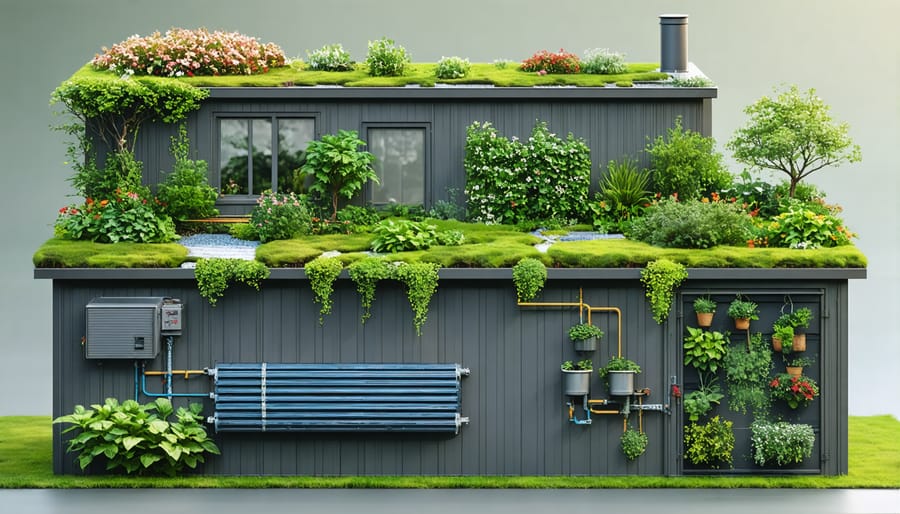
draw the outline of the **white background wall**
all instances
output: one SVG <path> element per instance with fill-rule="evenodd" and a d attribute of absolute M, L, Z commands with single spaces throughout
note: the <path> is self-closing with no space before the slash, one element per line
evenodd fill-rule
<path fill-rule="evenodd" d="M 629 61 L 659 61 L 659 14 L 675 12 L 689 14 L 689 58 L 717 83 L 720 97 L 713 104 L 713 134 L 721 148 L 745 119 L 741 109 L 783 82 L 816 88 L 837 119 L 850 122 L 852 138 L 863 147 L 862 163 L 818 172 L 810 180 L 826 189 L 830 201 L 844 205 L 844 216 L 869 260 L 868 280 L 850 281 L 850 413 L 861 415 L 888 413 L 900 417 L 900 403 L 893 398 L 900 389 L 900 341 L 892 323 L 900 307 L 898 300 L 898 198 L 900 194 L 895 152 L 898 143 L 900 38 L 896 25 L 900 2 L 889 0 L 842 1 L 834 0 L 765 0 L 746 2 L 712 0 L 617 2 L 601 0 L 563 2 L 539 0 L 456 0 L 448 3 L 417 0 L 258 0 L 153 0 L 0 0 L 0 96 L 2 132 L 0 139 L 0 319 L 0 415 L 51 413 L 51 282 L 32 279 L 31 253 L 50 236 L 57 209 L 70 201 L 63 139 L 48 128 L 56 122 L 47 103 L 52 90 L 98 51 L 131 36 L 176 27 L 234 30 L 279 44 L 288 55 L 305 57 L 305 51 L 340 41 L 358 61 L 364 59 L 367 41 L 387 36 L 406 46 L 415 61 L 434 62 L 443 56 L 458 55 L 481 63 L 503 58 L 520 61 L 539 49 L 581 51 L 603 46 L 626 53 Z"/>

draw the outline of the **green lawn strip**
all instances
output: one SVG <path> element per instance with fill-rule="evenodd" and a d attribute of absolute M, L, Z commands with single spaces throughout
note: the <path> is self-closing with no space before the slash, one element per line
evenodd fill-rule
<path fill-rule="evenodd" d="M 76 241 L 54 238 L 45 242 L 33 255 L 33 265 L 40 268 L 176 268 L 187 259 L 188 249 L 176 243 L 154 244 L 121 242 L 113 244 L 96 243 L 88 241 Z"/>
<path fill-rule="evenodd" d="M 681 477 L 637 476 L 562 476 L 540 477 L 531 476 L 411 477 L 319 477 L 299 476 L 257 477 L 188 476 L 175 478 L 111 476 L 52 475 L 51 418 L 44 416 L 0 416 L 0 488 L 515 488 L 530 489 L 553 488 L 579 489 L 592 488 L 848 488 L 900 488 L 900 421 L 890 416 L 850 416 L 849 421 L 849 475 L 833 477 L 813 476 L 732 476 L 722 477 L 700 476 Z M 74 455 L 65 455 L 65 459 L 74 459 Z"/>
<path fill-rule="evenodd" d="M 200 87 L 263 87 L 337 85 L 349 87 L 403 87 L 409 85 L 432 87 L 435 83 L 456 84 L 490 84 L 501 87 L 565 86 L 600 87 L 610 84 L 629 86 L 636 82 L 650 82 L 666 80 L 669 75 L 654 71 L 660 66 L 656 63 L 632 63 L 625 74 L 606 75 L 578 74 L 555 74 L 539 75 L 519 70 L 519 63 L 513 63 L 501 68 L 489 63 L 473 63 L 467 77 L 460 79 L 437 79 L 435 75 L 436 63 L 413 63 L 402 77 L 370 77 L 365 66 L 358 63 L 355 70 L 344 72 L 330 72 L 305 70 L 300 66 L 287 66 L 271 69 L 268 73 L 257 75 L 238 75 L 168 78 L 161 80 L 177 80 Z M 94 70 L 88 63 L 72 75 L 71 79 L 86 78 L 116 78 L 111 72 Z"/>
<path fill-rule="evenodd" d="M 691 268 L 865 268 L 867 264 L 866 258 L 856 247 L 851 245 L 829 248 L 799 250 L 795 249 L 777 248 L 719 247 L 702 250 L 661 248 L 635 241 L 620 239 L 561 242 L 550 247 L 547 253 L 551 259 L 561 267 L 605 268 L 642 267 L 650 261 L 661 258 L 667 258 Z"/>

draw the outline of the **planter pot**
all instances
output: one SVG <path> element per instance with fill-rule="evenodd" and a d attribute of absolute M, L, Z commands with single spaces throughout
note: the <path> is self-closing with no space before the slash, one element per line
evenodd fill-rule
<path fill-rule="evenodd" d="M 589 393 L 590 381 L 591 374 L 593 370 L 562 370 L 563 376 L 563 394 L 570 396 L 582 396 Z"/>
<path fill-rule="evenodd" d="M 795 333 L 793 337 L 792 344 L 792 350 L 795 352 L 802 352 L 806 350 L 806 333 Z"/>
<path fill-rule="evenodd" d="M 593 337 L 583 340 L 573 341 L 574 350 L 581 352 L 592 352 L 597 349 L 598 339 L 597 337 Z"/>
<path fill-rule="evenodd" d="M 707 328 L 711 326 L 714 315 L 714 313 L 702 313 L 698 312 L 696 314 L 698 327 Z"/>
<path fill-rule="evenodd" d="M 609 371 L 607 376 L 608 378 L 610 395 L 615 396 L 631 396 L 634 392 L 634 377 L 636 373 L 633 371 Z"/>
<path fill-rule="evenodd" d="M 750 326 L 750 318 L 735 318 L 734 321 L 736 330 L 748 330 Z"/>
<path fill-rule="evenodd" d="M 772 337 L 772 341 L 773 351 L 777 353 L 783 352 L 782 351 L 782 343 L 781 338 L 774 336 Z"/>
<path fill-rule="evenodd" d="M 802 374 L 803 370 L 803 366 L 786 366 L 786 372 L 793 377 L 795 377 L 799 378 Z"/>

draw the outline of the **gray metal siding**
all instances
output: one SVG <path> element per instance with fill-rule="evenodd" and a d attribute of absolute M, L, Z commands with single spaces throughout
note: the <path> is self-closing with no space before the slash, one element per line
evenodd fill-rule
<path fill-rule="evenodd" d="M 563 138 L 569 133 L 586 141 L 591 150 L 592 166 L 592 191 L 596 189 L 609 161 L 627 156 L 638 159 L 642 167 L 650 164 L 643 151 L 648 142 L 672 127 L 676 117 L 681 116 L 685 127 L 708 135 L 711 131 L 710 123 L 711 99 L 698 97 L 678 98 L 634 96 L 621 98 L 559 97 L 557 93 L 546 98 L 507 98 L 475 97 L 464 100 L 452 98 L 405 99 L 327 98 L 261 99 L 250 96 L 243 102 L 232 97 L 207 99 L 199 111 L 190 115 L 187 122 L 194 158 L 206 160 L 210 165 L 209 180 L 214 187 L 218 187 L 216 116 L 228 114 L 314 114 L 318 117 L 316 135 L 333 134 L 341 129 L 358 130 L 365 140 L 364 125 L 376 123 L 399 123 L 428 124 L 431 128 L 431 154 L 426 193 L 426 206 L 448 198 L 448 189 L 461 191 L 465 186 L 464 156 L 466 128 L 475 121 L 490 121 L 505 136 L 527 139 L 537 120 L 545 121 L 552 132 Z M 144 181 L 149 184 L 159 183 L 171 169 L 170 140 L 177 130 L 171 125 L 151 124 L 142 129 L 136 157 L 144 162 Z M 254 205 L 248 200 L 247 204 L 221 203 L 219 207 L 222 214 L 244 214 Z"/>
<path fill-rule="evenodd" d="M 277 434 L 216 434 L 215 439 L 223 454 L 209 458 L 202 472 L 211 474 L 408 475 L 661 475 L 682 473 L 680 403 L 671 416 L 656 412 L 644 412 L 644 428 L 650 440 L 646 455 L 627 463 L 619 450 L 622 416 L 594 414 L 592 426 L 569 424 L 558 365 L 564 360 L 577 358 L 565 333 L 578 320 L 577 309 L 517 307 L 510 279 L 441 279 L 420 338 L 415 335 L 405 290 L 398 283 L 379 283 L 371 318 L 361 326 L 359 300 L 352 281 L 338 280 L 332 313 L 322 326 L 306 279 L 268 279 L 259 293 L 247 287 L 231 287 L 215 309 L 199 296 L 194 280 L 161 278 L 157 280 L 54 280 L 54 417 L 70 412 L 76 404 L 100 403 L 105 397 L 133 398 L 134 367 L 130 361 L 85 361 L 79 341 L 84 333 L 84 306 L 95 296 L 174 296 L 185 301 L 184 335 L 175 340 L 175 369 L 213 368 L 218 362 L 391 362 L 458 363 L 473 370 L 462 382 L 461 412 L 472 419 L 456 436 Z M 820 427 L 816 455 L 829 457 L 820 468 L 827 475 L 846 471 L 846 280 L 760 281 L 688 280 L 670 322 L 660 326 L 652 321 L 642 287 L 636 279 L 607 279 L 595 269 L 593 278 L 550 279 L 541 301 L 577 301 L 579 287 L 584 288 L 584 301 L 594 306 L 619 306 L 622 310 L 623 354 L 639 362 L 643 369 L 635 385 L 652 389 L 646 403 L 664 403 L 670 374 L 683 381 L 680 349 L 681 315 L 689 306 L 687 292 L 740 290 L 751 296 L 789 290 L 822 296 L 822 305 L 828 316 L 820 321 L 821 347 L 817 358 L 822 395 L 805 414 Z M 615 316 L 594 312 L 594 321 L 607 333 L 593 356 L 596 369 L 617 351 Z M 73 455 L 66 455 L 59 425 L 54 425 L 54 470 L 58 473 L 79 473 Z M 175 376 L 175 392 L 205 393 L 213 389 L 209 378 L 197 376 L 188 380 Z M 591 398 L 606 397 L 605 388 L 596 372 L 592 377 Z M 147 381 L 150 392 L 163 392 L 162 382 L 154 376 Z M 146 367 L 161 370 L 166 360 L 163 352 Z M 212 400 L 202 399 L 206 416 L 212 413 Z"/>

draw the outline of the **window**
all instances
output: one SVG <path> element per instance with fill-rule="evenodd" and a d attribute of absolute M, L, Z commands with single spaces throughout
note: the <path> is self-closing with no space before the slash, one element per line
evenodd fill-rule
<path fill-rule="evenodd" d="M 315 138 L 315 118 L 266 117 L 218 118 L 220 191 L 227 195 L 258 195 L 267 189 L 283 192 L 294 191 L 293 172 L 300 167 L 308 143 Z"/>
<path fill-rule="evenodd" d="M 371 184 L 369 191 L 369 200 L 374 204 L 395 203 L 409 205 L 423 205 L 425 197 L 426 155 L 426 127 L 370 127 L 367 131 L 367 150 L 375 156 L 374 168 L 380 184 Z"/>

